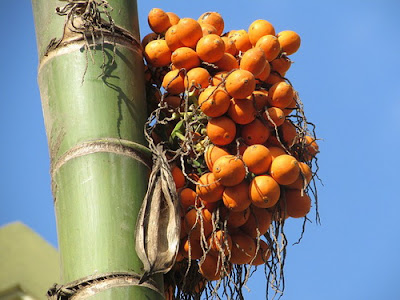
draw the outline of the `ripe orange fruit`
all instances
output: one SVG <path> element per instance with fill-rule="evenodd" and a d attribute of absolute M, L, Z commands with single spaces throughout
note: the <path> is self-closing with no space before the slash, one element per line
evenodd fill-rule
<path fill-rule="evenodd" d="M 184 81 L 185 88 L 189 90 L 190 91 L 195 89 L 198 90 L 208 87 L 211 77 L 209 73 L 206 69 L 200 67 L 196 67 L 188 71 Z"/>
<path fill-rule="evenodd" d="M 259 47 L 255 47 L 250 49 L 243 54 L 239 65 L 241 70 L 246 70 L 250 72 L 256 77 L 264 70 L 267 63 L 266 57 L 263 50 Z"/>
<path fill-rule="evenodd" d="M 286 119 L 280 127 L 279 125 L 279 130 L 281 139 L 285 144 L 289 146 L 289 148 L 293 146 L 295 143 L 297 139 L 297 133 L 296 128 L 292 123 L 290 120 Z"/>
<path fill-rule="evenodd" d="M 220 200 L 222 197 L 224 189 L 224 186 L 215 178 L 214 174 L 210 172 L 211 173 L 206 173 L 202 175 L 198 181 L 198 183 L 196 186 L 196 191 L 198 196 L 203 200 L 209 203 L 212 203 Z"/>
<path fill-rule="evenodd" d="M 222 71 L 218 72 L 213 76 L 212 81 L 212 85 L 215 86 L 219 85 L 226 77 L 228 73 L 227 71 Z"/>
<path fill-rule="evenodd" d="M 203 251 L 201 247 L 201 243 L 199 239 L 196 239 L 191 236 L 190 237 L 184 238 L 181 242 L 181 254 L 186 258 L 190 258 L 191 260 L 196 259 L 200 259 L 203 255 Z"/>
<path fill-rule="evenodd" d="M 247 167 L 249 171 L 253 173 L 258 175 L 264 173 L 268 171 L 272 161 L 272 157 L 268 148 L 264 146 L 259 144 L 254 145 L 250 146 L 244 151 L 243 156 L 243 160 Z"/>
<path fill-rule="evenodd" d="M 257 112 L 253 103 L 252 99 L 239 99 L 233 98 L 230 100 L 230 104 L 227 112 L 229 116 L 235 123 L 240 124 L 247 124 L 251 122 L 255 119 Z"/>
<path fill-rule="evenodd" d="M 275 158 L 272 162 L 270 169 L 270 174 L 279 184 L 283 185 L 287 185 L 293 183 L 298 177 L 300 173 L 300 169 L 299 164 L 295 157 L 290 155 L 286 154 L 285 155 L 281 155 Z"/>
<path fill-rule="evenodd" d="M 231 228 L 237 228 L 241 226 L 246 223 L 250 215 L 250 208 L 248 208 L 242 211 L 236 212 L 230 210 L 224 206 L 223 205 L 220 209 L 220 213 L 223 220 L 227 220 L 227 225 Z"/>
<path fill-rule="evenodd" d="M 224 27 L 224 21 L 222 17 L 219 13 L 215 12 L 206 12 L 199 17 L 198 22 L 201 24 L 209 24 L 215 27 L 217 31 L 216 35 L 217 34 L 220 35 L 223 33 Z"/>
<path fill-rule="evenodd" d="M 212 86 L 205 89 L 199 96 L 198 101 L 199 107 L 204 114 L 210 117 L 218 117 L 223 115 L 228 109 L 230 105 L 230 97 L 223 88 L 219 88 Z"/>
<path fill-rule="evenodd" d="M 186 181 L 185 177 L 182 171 L 179 167 L 175 166 L 174 165 L 171 169 L 171 174 L 172 172 L 173 179 L 175 183 L 176 189 L 178 189 L 184 186 Z"/>
<path fill-rule="evenodd" d="M 225 87 L 229 95 L 234 98 L 241 99 L 245 98 L 252 94 L 255 88 L 255 79 L 254 75 L 250 72 L 246 70 L 239 70 L 234 71 L 227 76 L 225 83 Z"/>
<path fill-rule="evenodd" d="M 225 52 L 225 45 L 222 39 L 218 35 L 214 34 L 209 34 L 204 36 L 203 36 L 198 42 L 196 46 L 196 51 L 201 60 L 206 62 L 213 63 L 220 60 L 223 56 Z"/>
<path fill-rule="evenodd" d="M 258 111 L 262 111 L 264 110 L 268 103 L 268 91 L 264 90 L 257 90 L 253 92 L 251 96 L 247 97 L 253 99 L 255 109 Z"/>
<path fill-rule="evenodd" d="M 212 220 L 212 214 L 208 210 L 204 208 L 200 210 L 200 209 L 193 208 L 187 212 L 184 217 L 184 227 L 186 231 L 190 236 L 191 238 L 196 239 L 200 239 L 204 231 L 205 238 L 209 236 L 213 229 Z"/>
<path fill-rule="evenodd" d="M 167 14 L 162 9 L 156 8 L 154 8 L 149 12 L 148 17 L 148 24 L 152 31 L 159 34 L 165 32 L 171 25 L 170 19 L 169 18 Z"/>
<path fill-rule="evenodd" d="M 206 35 L 211 34 L 217 34 L 217 30 L 213 25 L 204 23 L 205 24 L 201 24 L 200 23 L 201 29 L 202 27 L 203 37 Z"/>
<path fill-rule="evenodd" d="M 291 85 L 285 82 L 281 82 L 274 84 L 269 90 L 270 102 L 268 103 L 272 106 L 280 108 L 284 108 L 288 106 L 290 104 L 294 97 L 294 93 L 293 89 Z"/>
<path fill-rule="evenodd" d="M 271 71 L 268 77 L 265 81 L 267 83 L 271 85 L 273 85 L 280 82 L 284 82 L 285 81 L 284 77 L 283 77 L 278 73 L 273 71 L 272 73 Z"/>
<path fill-rule="evenodd" d="M 207 280 L 219 280 L 221 277 L 222 262 L 216 257 L 209 253 L 207 253 L 204 260 L 200 260 L 199 265 L 199 270 L 200 274 L 204 276 Z"/>
<path fill-rule="evenodd" d="M 142 39 L 141 45 L 142 44 L 143 49 L 145 49 L 146 45 L 151 41 L 159 39 L 158 38 L 158 34 L 157 34 L 153 32 L 148 34 Z"/>
<path fill-rule="evenodd" d="M 285 192 L 285 198 L 282 200 L 286 201 L 286 212 L 288 216 L 295 218 L 301 218 L 306 216 L 310 210 L 311 208 L 311 200 L 309 196 L 304 192 L 303 194 L 301 190 L 295 189 L 286 189 Z M 285 207 L 285 203 L 283 203 L 282 206 Z"/>
<path fill-rule="evenodd" d="M 267 121 L 269 126 L 273 128 L 282 125 L 285 120 L 285 116 L 283 110 L 277 107 L 270 107 L 264 112 L 263 116 L 266 121 Z"/>
<path fill-rule="evenodd" d="M 173 108 L 177 108 L 180 107 L 182 101 L 181 97 L 174 95 L 169 95 L 164 98 L 164 103 L 165 101 L 168 105 L 169 106 Z"/>
<path fill-rule="evenodd" d="M 217 230 L 216 232 L 211 234 L 208 241 L 210 247 L 212 252 L 216 255 L 218 255 L 221 251 L 225 253 L 225 255 L 228 255 L 232 248 L 232 241 L 231 237 L 226 231 L 222 230 Z"/>
<path fill-rule="evenodd" d="M 220 116 L 222 117 L 213 118 L 208 121 L 207 128 L 207 134 L 211 142 L 216 145 L 221 146 L 227 145 L 231 143 L 235 139 L 236 133 L 236 126 L 234 122 L 229 118 L 225 116 Z"/>
<path fill-rule="evenodd" d="M 196 20 L 189 18 L 183 18 L 181 19 L 180 19 L 177 25 L 177 33 L 178 37 L 181 41 L 186 47 L 195 48 L 196 45 L 198 41 L 203 35 L 203 33 L 200 25 Z"/>
<path fill-rule="evenodd" d="M 282 56 L 282 57 L 274 59 L 271 63 L 272 70 L 273 70 L 279 73 L 280 75 L 285 76 L 285 74 L 289 69 L 292 63 L 292 61 L 286 56 Z"/>
<path fill-rule="evenodd" d="M 271 255 L 271 250 L 270 250 L 268 245 L 265 241 L 261 240 L 259 242 L 259 248 L 255 258 L 251 263 L 252 265 L 256 266 L 261 265 L 266 263 Z"/>
<path fill-rule="evenodd" d="M 214 65 L 217 66 L 218 70 L 222 71 L 226 71 L 228 72 L 234 69 L 235 69 L 239 68 L 239 64 L 236 59 L 232 54 L 228 53 L 224 53 L 224 54 L 221 59 L 215 62 Z"/>
<path fill-rule="evenodd" d="M 177 25 L 172 25 L 167 31 L 165 34 L 165 40 L 168 46 L 171 51 L 175 51 L 177 49 L 181 47 L 184 47 L 183 43 L 180 40 L 177 34 Z"/>
<path fill-rule="evenodd" d="M 246 234 L 239 232 L 231 235 L 232 241 L 231 260 L 230 258 L 231 263 L 236 264 L 244 264 L 248 263 L 255 257 L 256 253 L 256 245 L 254 241 L 251 237 Z"/>
<path fill-rule="evenodd" d="M 235 44 L 233 40 L 225 36 L 221 37 L 221 38 L 224 42 L 225 48 L 225 52 L 230 54 L 234 56 L 238 53 L 238 51 Z"/>
<path fill-rule="evenodd" d="M 250 123 L 243 126 L 241 131 L 241 135 L 247 145 L 261 144 L 265 143 L 270 135 L 270 129 L 266 126 L 265 126 L 263 122 L 256 118 L 255 120 Z"/>
<path fill-rule="evenodd" d="M 180 201 L 180 202 L 185 212 L 190 206 L 194 206 L 196 202 L 200 202 L 200 200 L 198 200 L 197 199 L 197 195 L 196 192 L 189 188 L 184 188 L 178 193 Z"/>
<path fill-rule="evenodd" d="M 260 48 L 263 49 L 267 60 L 271 62 L 276 59 L 280 52 L 280 46 L 278 38 L 273 35 L 265 35 L 258 40 L 255 46 Z"/>
<path fill-rule="evenodd" d="M 222 196 L 223 202 L 225 206 L 232 211 L 237 212 L 243 211 L 249 207 L 251 203 L 249 196 L 249 185 L 244 179 L 242 182 L 234 186 L 226 187 Z"/>
<path fill-rule="evenodd" d="M 300 172 L 299 176 L 296 180 L 296 181 L 291 184 L 287 185 L 287 188 L 293 189 L 297 189 L 302 190 L 300 189 L 306 188 L 310 181 L 312 177 L 312 173 L 311 169 L 306 163 L 300 162 L 299 161 Z"/>
<path fill-rule="evenodd" d="M 145 48 L 144 53 L 147 63 L 155 67 L 160 67 L 167 66 L 171 61 L 171 52 L 165 40 L 153 40 L 148 43 Z"/>
<path fill-rule="evenodd" d="M 271 155 L 273 161 L 277 156 L 278 156 L 286 154 L 285 150 L 280 147 L 268 147 L 269 150 Z"/>
<path fill-rule="evenodd" d="M 289 107 L 284 108 L 283 111 L 285 116 L 291 115 L 290 114 L 294 109 L 296 109 L 297 105 L 296 99 L 294 97 L 292 101 L 288 106 Z"/>
<path fill-rule="evenodd" d="M 306 146 L 306 152 L 304 156 L 304 157 L 308 162 L 313 157 L 319 152 L 319 147 L 317 143 L 316 144 L 316 139 L 310 136 L 306 135 L 304 138 L 305 148 Z"/>
<path fill-rule="evenodd" d="M 262 72 L 258 75 L 256 77 L 256 83 L 258 83 L 265 82 L 268 78 L 270 74 L 271 70 L 271 69 L 270 65 L 268 61 L 266 61 L 265 67 Z"/>
<path fill-rule="evenodd" d="M 166 12 L 167 16 L 168 15 L 170 22 L 172 26 L 177 24 L 178 23 L 180 19 L 179 16 L 172 12 Z"/>
<path fill-rule="evenodd" d="M 222 156 L 229 155 L 229 153 L 226 149 L 210 144 L 206 149 L 204 154 L 204 158 L 209 170 L 212 171 L 213 165 L 216 160 Z"/>
<path fill-rule="evenodd" d="M 175 95 L 182 93 L 185 89 L 184 84 L 184 76 L 182 72 L 178 69 L 170 71 L 163 77 L 162 87 L 169 93 Z"/>
<path fill-rule="evenodd" d="M 173 52 L 171 56 L 171 61 L 176 68 L 179 69 L 184 68 L 187 70 L 189 70 L 200 65 L 201 62 L 199 57 L 197 53 L 192 49 L 188 47 L 180 47 Z"/>
<path fill-rule="evenodd" d="M 213 171 L 212 171 L 214 175 L 216 180 L 219 180 L 222 185 L 227 186 L 233 186 L 238 184 L 243 181 L 246 175 L 246 170 L 243 161 L 239 158 L 233 155 L 227 155 L 223 156 L 216 160 L 213 166 Z"/>
<path fill-rule="evenodd" d="M 262 235 L 266 234 L 272 222 L 272 214 L 269 210 L 265 208 L 260 208 L 253 205 L 251 211 L 248 221 L 243 225 L 240 228 L 242 231 L 254 239 L 260 238 Z"/>
<path fill-rule="evenodd" d="M 266 35 L 275 35 L 275 30 L 272 24 L 269 22 L 265 20 L 256 20 L 250 25 L 248 30 L 249 38 L 250 41 L 252 45 L 256 45 L 257 41 L 262 37 Z"/>
<path fill-rule="evenodd" d="M 259 175 L 254 178 L 250 184 L 249 189 L 249 195 L 252 202 L 255 206 L 262 208 L 267 208 L 271 207 L 275 205 L 279 199 L 280 195 L 280 186 L 271 176 L 267 175 Z"/>
<path fill-rule="evenodd" d="M 238 51 L 245 52 L 253 47 L 249 39 L 249 37 L 248 33 L 244 30 L 238 30 L 234 32 L 230 37 L 233 41 Z"/>
<path fill-rule="evenodd" d="M 299 35 L 295 32 L 290 30 L 285 30 L 287 31 L 282 31 L 277 34 L 278 39 L 282 50 L 284 52 L 288 55 L 290 55 L 296 52 L 299 48 L 301 43 L 301 39 Z"/>

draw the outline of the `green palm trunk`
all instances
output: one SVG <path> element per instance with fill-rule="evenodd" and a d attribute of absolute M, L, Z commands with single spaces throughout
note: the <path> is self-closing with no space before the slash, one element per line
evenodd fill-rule
<path fill-rule="evenodd" d="M 134 157 L 137 152 L 131 150 L 129 141 L 144 144 L 143 127 L 146 117 L 146 110 L 142 55 L 140 50 L 133 41 L 105 37 L 104 52 L 101 46 L 101 39 L 97 39 L 96 51 L 85 51 L 84 41 L 74 41 L 44 55 L 51 39 L 62 37 L 65 18 L 55 14 L 55 6 L 62 6 L 67 3 L 45 0 L 33 0 L 33 7 L 40 64 L 38 78 L 52 167 L 52 181 L 61 263 L 61 283 L 66 283 L 90 276 L 113 272 L 130 272 L 141 273 L 142 264 L 135 253 L 135 222 L 146 188 L 148 168 Z M 139 36 L 136 1 L 130 0 L 109 0 L 113 10 L 111 15 L 117 25 L 127 31 L 138 42 Z M 162 299 L 158 293 L 142 286 L 124 286 L 110 288 L 97 294 L 93 299 Z M 158 288 L 162 290 L 162 277 L 158 276 Z"/>

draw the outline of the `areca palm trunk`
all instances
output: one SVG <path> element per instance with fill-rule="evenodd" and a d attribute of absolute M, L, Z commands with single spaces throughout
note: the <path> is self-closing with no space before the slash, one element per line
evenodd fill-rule
<path fill-rule="evenodd" d="M 135 227 L 136 219 L 146 188 L 148 169 L 145 165 L 147 159 L 145 150 L 135 143 L 144 145 L 143 126 L 146 119 L 146 110 L 142 54 L 138 43 L 139 35 L 136 0 L 109 0 L 112 9 L 111 16 L 115 23 L 126 35 L 114 35 L 106 32 L 99 35 L 95 33 L 92 37 L 73 33 L 73 38 L 53 41 L 53 47 L 47 48 L 52 39 L 67 36 L 64 27 L 66 18 L 55 14 L 56 6 L 62 6 L 68 3 L 45 0 L 32 0 L 33 5 L 39 57 L 38 80 L 51 161 L 52 186 L 56 217 L 61 266 L 61 284 L 79 280 L 85 280 L 103 275 L 97 282 L 107 283 L 106 288 L 94 287 L 99 290 L 93 299 L 162 299 L 161 295 L 151 287 L 162 288 L 162 277 L 157 277 L 155 286 L 137 285 L 133 274 L 140 274 L 142 265 L 135 252 Z M 125 278 L 117 273 L 127 274 Z"/>

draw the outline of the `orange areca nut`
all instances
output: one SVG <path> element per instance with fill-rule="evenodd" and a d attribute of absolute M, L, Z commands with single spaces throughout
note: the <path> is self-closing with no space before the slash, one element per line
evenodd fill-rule
<path fill-rule="evenodd" d="M 286 56 L 282 56 L 282 57 L 275 59 L 272 62 L 271 60 L 271 64 L 272 70 L 273 70 L 277 72 L 281 75 L 284 76 L 289 69 L 292 63 L 292 61 Z"/>
<path fill-rule="evenodd" d="M 285 30 L 287 31 L 282 31 L 277 34 L 278 39 L 282 50 L 284 52 L 288 55 L 290 55 L 296 52 L 299 48 L 301 43 L 301 39 L 299 35 L 295 32 L 290 30 Z"/>
<path fill-rule="evenodd" d="M 278 127 L 279 126 L 283 124 L 285 120 L 285 115 L 282 109 L 281 109 L 277 107 L 270 107 L 265 111 L 263 115 L 264 119 L 269 123 L 267 124 L 273 128 L 276 126 Z"/>
<path fill-rule="evenodd" d="M 262 208 L 267 208 L 271 207 L 275 205 L 279 199 L 280 195 L 280 189 L 279 185 L 271 176 L 267 175 L 259 175 L 254 178 L 250 184 L 249 189 L 249 195 L 253 205 Z"/>
<path fill-rule="evenodd" d="M 225 116 L 220 116 L 222 117 L 213 118 L 208 121 L 207 128 L 207 134 L 213 144 L 220 146 L 224 146 L 229 144 L 235 139 L 236 133 L 236 126 L 234 122 L 229 118 Z"/>
<path fill-rule="evenodd" d="M 277 157 L 281 155 L 282 155 L 286 154 L 285 150 L 279 147 L 270 147 L 268 148 L 269 150 L 273 161 L 276 157 Z"/>
<path fill-rule="evenodd" d="M 270 102 L 268 103 L 272 106 L 280 108 L 284 108 L 288 106 L 292 101 L 294 97 L 294 93 L 293 89 L 291 85 L 285 82 L 281 82 L 274 84 L 269 90 Z"/>
<path fill-rule="evenodd" d="M 265 81 L 265 83 L 272 85 L 277 84 L 275 83 L 283 82 L 285 81 L 284 77 L 282 77 L 279 73 L 275 72 L 270 72 L 269 76 L 268 77 Z"/>
<path fill-rule="evenodd" d="M 231 260 L 230 258 L 231 263 L 238 264 L 246 264 L 250 262 L 254 258 L 256 254 L 256 245 L 254 241 L 251 237 L 246 234 L 239 232 L 231 235 L 232 241 Z"/>
<path fill-rule="evenodd" d="M 177 69 L 175 70 L 169 71 L 164 77 L 163 79 L 162 86 L 165 90 L 171 94 L 176 95 L 181 93 L 185 91 L 184 82 L 184 76 L 182 72 L 179 72 L 181 71 Z"/>
<path fill-rule="evenodd" d="M 265 241 L 261 240 L 259 242 L 259 248 L 255 259 L 250 263 L 255 266 L 261 265 L 266 263 L 271 255 L 271 250 L 270 250 L 268 245 Z"/>
<path fill-rule="evenodd" d="M 240 69 L 249 71 L 250 72 L 256 77 L 265 69 L 267 63 L 266 57 L 263 50 L 261 48 L 257 47 L 256 48 L 252 48 L 245 52 L 242 57 L 240 63 Z"/>
<path fill-rule="evenodd" d="M 308 162 L 313 157 L 319 152 L 319 147 L 317 143 L 316 142 L 315 138 L 307 135 L 304 137 L 304 141 L 306 149 L 305 157 L 304 157 Z"/>
<path fill-rule="evenodd" d="M 226 149 L 210 144 L 206 149 L 204 156 L 205 161 L 209 170 L 212 171 L 213 165 L 217 159 L 223 156 L 228 155 L 229 155 L 229 153 Z"/>
<path fill-rule="evenodd" d="M 269 76 L 271 71 L 271 68 L 269 62 L 267 61 L 263 70 L 260 74 L 256 76 L 256 83 L 258 83 L 265 82 Z"/>
<path fill-rule="evenodd" d="M 182 43 L 187 47 L 194 48 L 195 48 L 196 45 L 198 41 L 203 35 L 203 33 L 200 25 L 196 20 L 189 18 L 183 18 L 181 19 L 180 19 L 177 25 L 177 34 Z"/>
<path fill-rule="evenodd" d="M 263 49 L 267 60 L 271 62 L 277 58 L 281 50 L 278 38 L 273 35 L 265 35 L 258 40 L 256 44 L 256 47 Z"/>
<path fill-rule="evenodd" d="M 181 242 L 181 247 L 182 249 L 181 254 L 186 258 L 195 259 L 199 259 L 202 257 L 203 253 L 200 240 L 196 239 L 191 236 L 190 237 L 184 238 Z"/>
<path fill-rule="evenodd" d="M 153 32 L 148 34 L 142 39 L 141 45 L 142 44 L 143 49 L 145 49 L 146 45 L 151 41 L 159 39 L 158 38 L 158 34 L 157 34 Z"/>
<path fill-rule="evenodd" d="M 201 60 L 209 63 L 213 63 L 219 61 L 223 56 L 225 52 L 225 45 L 222 39 L 218 35 L 214 34 L 209 34 L 202 37 L 198 42 L 196 46 L 196 51 Z"/>
<path fill-rule="evenodd" d="M 185 87 L 185 88 L 189 90 L 198 89 L 203 89 L 207 87 L 208 87 L 211 77 L 209 73 L 206 69 L 200 67 L 196 67 L 188 71 L 184 81 Z"/>
<path fill-rule="evenodd" d="M 178 24 L 179 20 L 180 20 L 179 16 L 172 12 L 166 12 L 167 16 L 168 15 L 170 22 L 172 26 Z"/>
<path fill-rule="evenodd" d="M 242 182 L 234 186 L 226 187 L 222 196 L 223 202 L 225 206 L 229 209 L 234 212 L 239 212 L 243 211 L 249 207 L 251 203 L 249 196 L 249 185 L 244 179 Z"/>
<path fill-rule="evenodd" d="M 220 35 L 223 33 L 224 27 L 224 21 L 222 17 L 219 13 L 215 12 L 206 12 L 199 17 L 198 22 L 201 24 L 209 24 L 215 27 L 217 31 L 217 34 Z"/>
<path fill-rule="evenodd" d="M 183 43 L 180 40 L 177 33 L 177 25 L 172 25 L 167 31 L 165 34 L 165 40 L 167 44 L 167 45 L 171 51 L 175 51 L 177 49 L 181 47 L 184 47 Z"/>
<path fill-rule="evenodd" d="M 295 143 L 297 139 L 297 133 L 296 128 L 292 123 L 290 120 L 286 119 L 280 127 L 279 125 L 279 130 L 282 143 L 283 142 L 290 147 L 292 147 Z"/>
<path fill-rule="evenodd" d="M 252 45 L 256 45 L 257 41 L 262 37 L 268 35 L 275 35 L 275 30 L 272 24 L 269 22 L 265 20 L 255 20 L 249 27 L 248 31 L 249 39 L 252 44 Z"/>
<path fill-rule="evenodd" d="M 174 95 L 169 95 L 164 98 L 164 103 L 165 101 L 168 105 L 169 106 L 173 108 L 177 108 L 180 107 L 182 101 L 181 97 Z"/>
<path fill-rule="evenodd" d="M 252 94 L 255 89 L 255 84 L 256 84 L 254 75 L 250 72 L 246 70 L 235 70 L 227 76 L 225 83 L 225 87 L 228 93 L 231 97 L 239 99 L 243 99 L 247 97 Z"/>
<path fill-rule="evenodd" d="M 204 276 L 207 280 L 217 280 L 221 279 L 221 275 L 222 263 L 223 262 L 219 261 L 218 257 L 213 256 L 211 253 L 207 253 L 204 260 L 200 260 L 199 265 L 199 270 L 200 274 Z"/>
<path fill-rule="evenodd" d="M 224 206 L 223 205 L 220 209 L 220 213 L 223 220 L 227 220 L 227 225 L 231 228 L 237 228 L 245 224 L 249 218 L 250 214 L 250 208 L 248 208 L 242 211 L 236 212 L 230 210 Z"/>
<path fill-rule="evenodd" d="M 189 188 L 184 188 L 178 193 L 180 201 L 180 202 L 185 212 L 190 206 L 195 206 L 197 198 L 197 196 L 196 192 Z M 199 199 L 198 202 L 200 201 Z"/>
<path fill-rule="evenodd" d="M 255 174 L 259 175 L 268 171 L 272 161 L 272 157 L 268 148 L 264 146 L 259 144 L 254 145 L 250 146 L 244 151 L 243 156 L 243 160 L 247 167 L 249 171 Z"/>
<path fill-rule="evenodd" d="M 248 221 L 244 225 L 239 228 L 248 235 L 253 238 L 258 238 L 263 235 L 267 232 L 271 224 L 272 220 L 272 215 L 267 209 L 258 207 L 252 206 L 250 215 Z"/>
<path fill-rule="evenodd" d="M 213 251 L 217 256 L 219 252 L 223 252 L 226 255 L 228 255 L 232 248 L 232 241 L 231 237 L 226 231 L 222 230 L 219 230 L 212 234 L 211 235 L 208 242 L 211 250 L 212 251 Z"/>
<path fill-rule="evenodd" d="M 204 90 L 199 96 L 198 102 L 201 110 L 204 114 L 210 117 L 217 117 L 221 116 L 226 113 L 230 105 L 230 97 L 224 89 L 212 86 Z"/>
<path fill-rule="evenodd" d="M 233 155 L 226 155 L 228 156 L 223 156 L 217 159 L 213 166 L 213 173 L 216 179 L 219 180 L 222 185 L 227 186 L 233 186 L 238 184 L 243 181 L 246 175 L 246 170 L 243 161 L 239 158 Z"/>
<path fill-rule="evenodd" d="M 238 51 L 245 52 L 253 47 L 249 39 L 249 37 L 248 33 L 244 30 L 238 30 L 234 32 L 230 37 L 233 41 Z"/>
<path fill-rule="evenodd" d="M 300 173 L 300 169 L 299 164 L 295 157 L 285 154 L 286 155 L 281 155 L 275 158 L 272 162 L 270 169 L 270 174 L 279 184 L 283 185 L 287 185 L 295 182 L 298 177 Z"/>
<path fill-rule="evenodd" d="M 226 71 L 228 72 L 235 69 L 239 68 L 239 64 L 235 57 L 232 54 L 228 53 L 224 53 L 224 54 L 221 59 L 214 63 L 220 71 Z"/>
<path fill-rule="evenodd" d="M 206 238 L 211 233 L 213 228 L 212 221 L 212 215 L 209 210 L 204 208 L 200 210 L 194 208 L 190 209 L 185 215 L 184 220 L 185 224 L 184 227 L 186 231 L 190 236 L 191 238 L 196 239 L 200 239 L 203 232 Z"/>
<path fill-rule="evenodd" d="M 205 24 L 200 24 L 201 28 L 202 28 L 203 36 L 204 37 L 206 35 L 213 34 L 217 34 L 217 30 L 213 25 L 204 23 Z"/>
<path fill-rule="evenodd" d="M 174 165 L 171 169 L 171 173 L 173 177 L 175 184 L 176 188 L 178 189 L 184 186 L 186 181 L 185 177 L 182 171 L 179 167 L 175 166 Z"/>
<path fill-rule="evenodd" d="M 253 121 L 256 117 L 257 112 L 253 103 L 252 99 L 238 99 L 234 98 L 232 99 L 231 99 L 229 107 L 227 112 L 229 116 L 235 123 L 245 125 L 243 124 L 248 124 Z"/>
<path fill-rule="evenodd" d="M 192 49 L 188 47 L 180 47 L 173 52 L 171 56 L 171 61 L 176 68 L 179 69 L 184 68 L 187 70 L 189 70 L 200 65 L 201 62 L 199 57 L 197 53 Z"/>
<path fill-rule="evenodd" d="M 269 97 L 268 95 L 268 91 L 264 90 L 257 90 L 253 92 L 251 96 L 247 97 L 250 99 L 250 98 L 253 99 L 255 109 L 258 111 L 262 111 L 267 106 Z"/>
<path fill-rule="evenodd" d="M 300 190 L 296 189 L 286 189 L 285 192 L 285 196 L 283 200 L 284 201 L 286 201 L 286 212 L 289 217 L 297 218 L 301 218 L 306 216 L 307 215 L 311 208 L 311 200 L 309 196 L 304 192 Z M 283 207 L 285 207 L 284 204 Z"/>
<path fill-rule="evenodd" d="M 171 61 L 171 52 L 165 40 L 153 40 L 148 43 L 145 48 L 144 53 L 147 63 L 155 67 L 160 67 L 167 66 Z"/>
<path fill-rule="evenodd" d="M 263 122 L 256 118 L 255 120 L 250 123 L 243 126 L 241 131 L 241 135 L 247 145 L 262 144 L 264 144 L 267 140 L 270 135 L 270 130 Z"/>
<path fill-rule="evenodd" d="M 148 23 L 150 27 L 155 33 L 160 33 L 158 34 L 165 32 L 171 25 L 170 19 L 169 18 L 167 14 L 162 9 L 156 8 L 154 8 L 149 12 L 148 17 Z"/>
<path fill-rule="evenodd" d="M 235 44 L 233 40 L 225 36 L 221 37 L 221 38 L 224 42 L 225 48 L 225 52 L 230 54 L 234 56 L 238 53 L 238 51 Z"/>
<path fill-rule="evenodd" d="M 197 185 L 196 186 L 196 191 L 199 197 L 203 200 L 209 203 L 212 203 L 220 200 L 221 199 L 225 188 L 222 185 L 215 177 L 213 173 L 204 173 L 200 178 Z"/>
<path fill-rule="evenodd" d="M 215 86 L 219 85 L 227 76 L 228 72 L 226 71 L 222 71 L 218 72 L 213 76 L 212 81 L 212 85 Z"/>
<path fill-rule="evenodd" d="M 298 190 L 304 189 L 307 187 L 312 177 L 312 173 L 311 169 L 306 163 L 300 162 L 299 161 L 300 173 L 300 174 L 296 181 L 291 184 L 290 184 L 285 187 L 292 189 L 300 189 Z"/>

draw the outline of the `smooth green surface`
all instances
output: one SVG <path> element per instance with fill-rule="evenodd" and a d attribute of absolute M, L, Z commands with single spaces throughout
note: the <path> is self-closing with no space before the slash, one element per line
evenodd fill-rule
<path fill-rule="evenodd" d="M 53 180 L 53 188 L 61 262 L 62 284 L 93 275 L 111 272 L 124 271 L 141 273 L 141 263 L 135 253 L 135 229 L 136 217 L 146 190 L 149 171 L 140 163 L 133 159 L 117 153 L 94 153 L 69 160 L 56 171 Z M 144 144 L 143 127 L 147 115 L 146 111 L 142 55 L 140 50 L 118 45 L 114 56 L 112 46 L 106 44 L 104 54 L 99 46 L 91 53 L 93 57 L 81 48 L 58 56 L 50 56 L 40 68 L 38 78 L 52 165 L 56 164 L 65 152 L 84 142 L 105 138 L 117 138 Z M 58 29 L 54 28 L 61 25 L 58 19 L 64 19 L 47 11 L 53 11 L 54 3 L 47 4 L 48 0 L 35 0 L 33 3 L 39 48 L 39 53 L 43 53 L 44 46 Z M 116 24 L 129 30 L 134 34 L 138 33 L 136 2 L 131 0 L 110 1 L 114 9 L 114 15 Z M 92 299 L 158 299 L 162 297 L 143 287 L 116 287 L 97 295 Z M 162 291 L 162 276 L 158 276 L 159 287 Z M 100 67 L 105 64 L 105 75 Z"/>

